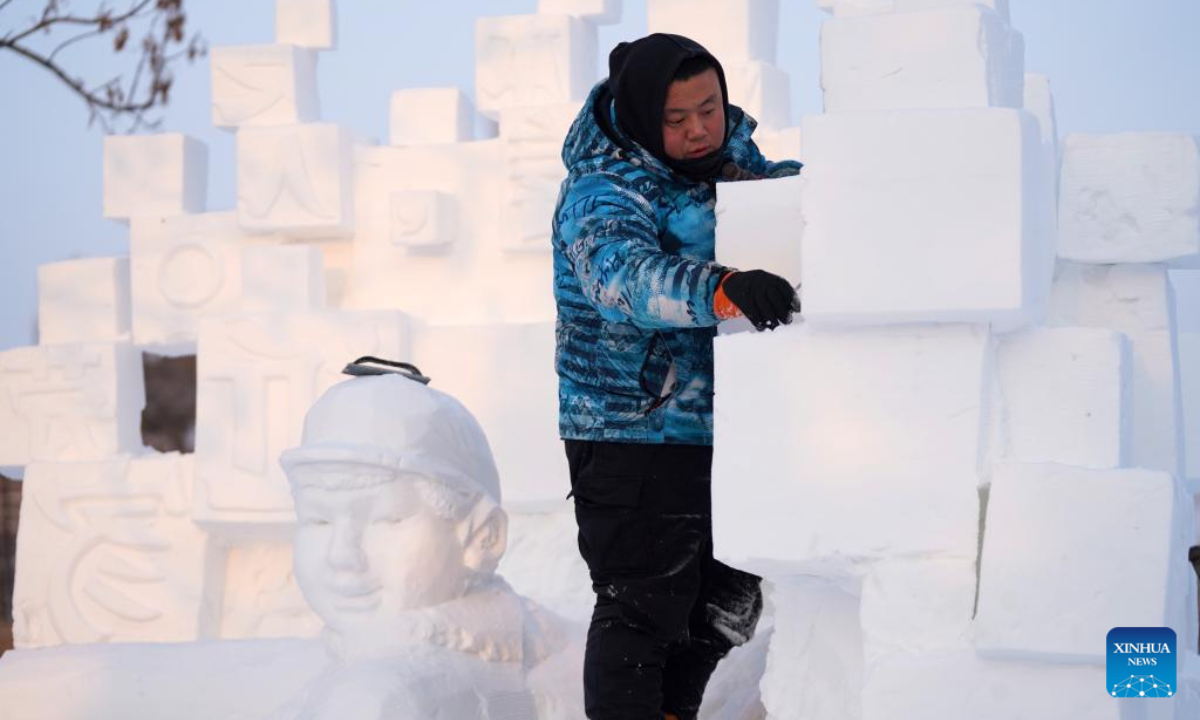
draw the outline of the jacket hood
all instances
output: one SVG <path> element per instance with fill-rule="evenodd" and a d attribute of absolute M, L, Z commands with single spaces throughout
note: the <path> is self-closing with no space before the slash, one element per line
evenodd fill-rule
<path fill-rule="evenodd" d="M 623 133 L 616 122 L 612 96 L 606 78 L 594 86 L 567 134 L 562 151 L 562 159 L 568 173 L 581 164 L 605 159 L 630 162 L 665 180 L 681 184 L 693 184 L 700 181 L 691 180 L 670 168 L 650 152 Z M 729 104 L 726 120 L 726 154 L 728 160 L 731 148 L 747 145 L 758 123 L 737 106 Z M 607 118 L 607 122 L 601 123 L 601 118 Z"/>

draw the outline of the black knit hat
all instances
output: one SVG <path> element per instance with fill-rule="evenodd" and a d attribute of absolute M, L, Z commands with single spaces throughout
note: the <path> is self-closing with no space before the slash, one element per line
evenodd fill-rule
<path fill-rule="evenodd" d="M 620 44 L 610 53 L 608 85 L 616 104 L 618 124 L 629 137 L 670 167 L 693 179 L 706 179 L 718 174 L 727 139 L 723 137 L 721 147 L 703 158 L 688 160 L 675 160 L 667 156 L 663 144 L 663 111 L 670 85 L 681 64 L 691 59 L 702 58 L 711 64 L 719 79 L 726 118 L 729 119 L 729 100 L 723 68 L 714 56 L 698 43 L 680 35 L 655 33 L 635 41 Z"/>

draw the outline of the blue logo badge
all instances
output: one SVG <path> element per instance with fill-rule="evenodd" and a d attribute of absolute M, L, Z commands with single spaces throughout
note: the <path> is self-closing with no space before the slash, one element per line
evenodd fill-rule
<path fill-rule="evenodd" d="M 1169 628 L 1114 628 L 1107 635 L 1107 687 L 1109 696 L 1127 698 L 1155 698 L 1172 697 L 1177 690 L 1176 632 Z"/>

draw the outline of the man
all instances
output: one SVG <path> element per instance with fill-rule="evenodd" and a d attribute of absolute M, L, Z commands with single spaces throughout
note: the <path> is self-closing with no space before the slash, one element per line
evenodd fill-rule
<path fill-rule="evenodd" d="M 721 63 L 696 42 L 676 35 L 658 34 L 618 46 L 610 56 L 610 78 L 594 88 L 566 139 L 562 156 L 568 169 L 554 217 L 555 294 L 558 308 L 556 367 L 560 381 L 560 432 L 566 444 L 582 554 L 588 564 L 597 598 L 585 652 L 584 681 L 586 713 L 593 720 L 695 719 L 706 684 L 721 657 L 752 636 L 762 605 L 759 578 L 715 562 L 712 551 L 710 494 L 713 384 L 712 338 L 718 321 L 743 314 L 760 330 L 790 322 L 797 298 L 789 281 L 759 270 L 738 272 L 714 263 L 716 182 L 795 175 L 799 162 L 768 163 L 750 139 L 756 123 L 728 101 Z"/>

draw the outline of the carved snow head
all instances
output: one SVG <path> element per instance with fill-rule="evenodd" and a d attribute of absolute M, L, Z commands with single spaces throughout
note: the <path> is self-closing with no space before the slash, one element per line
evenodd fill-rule
<path fill-rule="evenodd" d="M 401 376 L 389 375 L 350 379 L 329 389 L 306 415 L 301 446 L 285 451 L 280 461 L 291 483 L 298 519 L 295 543 L 295 572 L 303 594 L 339 645 L 378 647 L 403 640 L 405 616 L 455 600 L 491 579 L 506 546 L 507 519 L 501 505 L 498 475 L 484 433 L 469 412 L 452 397 Z"/>

